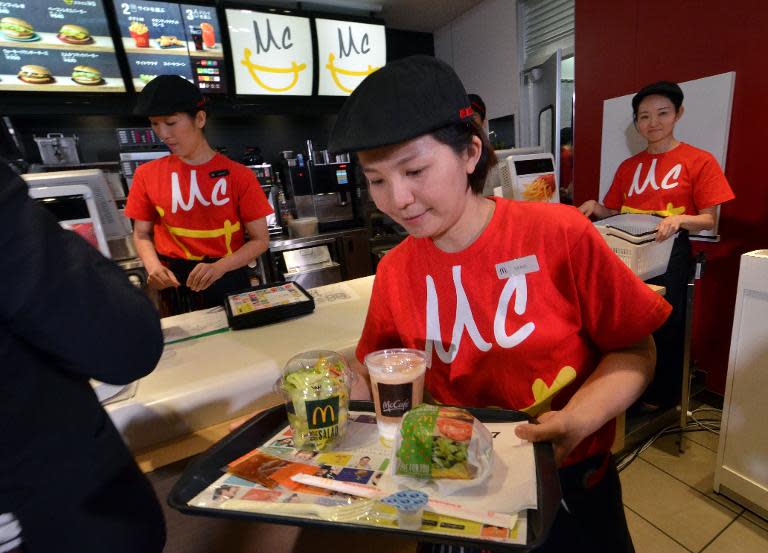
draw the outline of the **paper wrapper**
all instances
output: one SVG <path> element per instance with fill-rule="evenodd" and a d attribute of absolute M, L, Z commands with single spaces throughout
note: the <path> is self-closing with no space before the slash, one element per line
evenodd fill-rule
<path fill-rule="evenodd" d="M 436 487 L 440 494 L 448 495 L 484 482 L 492 473 L 493 445 L 492 436 L 485 426 L 464 409 L 423 404 L 406 413 L 400 424 L 393 449 L 393 474 L 396 482 L 418 489 L 425 487 Z"/>

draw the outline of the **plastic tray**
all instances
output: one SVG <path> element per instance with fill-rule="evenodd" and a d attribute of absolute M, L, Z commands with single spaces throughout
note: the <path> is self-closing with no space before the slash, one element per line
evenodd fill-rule
<path fill-rule="evenodd" d="M 663 242 L 655 242 L 656 229 L 662 218 L 654 215 L 636 214 L 621 214 L 598 221 L 594 224 L 609 246 L 626 265 L 642 280 L 647 280 L 664 274 L 667 270 L 673 244 L 677 235 L 671 237 Z"/>
<path fill-rule="evenodd" d="M 276 322 L 289 318 L 313 312 L 315 305 L 314 299 L 302 286 L 294 282 L 284 282 L 258 286 L 228 294 L 224 301 L 224 307 L 230 328 L 237 330 L 259 326 Z M 234 298 L 244 298 L 238 305 L 248 308 L 237 312 L 233 307 Z M 251 295 L 253 300 L 248 299 Z"/>
<path fill-rule="evenodd" d="M 230 511 L 189 506 L 187 503 L 222 475 L 222 467 L 264 443 L 287 425 L 285 405 L 278 405 L 252 418 L 237 430 L 214 445 L 188 466 L 169 494 L 167 504 L 185 514 L 231 519 L 251 520 L 288 525 L 348 530 L 352 532 L 377 533 L 393 533 L 411 537 L 424 542 L 457 544 L 491 548 L 495 551 L 526 551 L 539 545 L 544 541 L 553 522 L 560 503 L 560 485 L 551 445 L 547 443 L 534 444 L 537 477 L 538 509 L 527 511 L 528 535 L 526 545 L 505 544 L 493 541 L 449 536 L 442 536 L 417 530 L 407 530 L 338 522 L 255 513 Z M 486 422 L 508 422 L 530 420 L 528 416 L 521 412 L 497 409 L 468 409 L 480 420 Z M 373 404 L 368 401 L 352 401 L 349 406 L 351 411 L 373 412 Z"/>

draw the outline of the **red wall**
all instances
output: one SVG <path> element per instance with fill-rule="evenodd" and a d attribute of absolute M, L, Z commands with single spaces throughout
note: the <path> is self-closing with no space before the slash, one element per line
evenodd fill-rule
<path fill-rule="evenodd" d="M 768 4 L 762 0 L 732 1 L 704 0 L 695 1 L 641 0 L 587 0 L 576 2 L 575 52 L 575 111 L 574 188 L 576 204 L 597 197 L 599 182 L 602 109 L 604 100 L 634 92 L 646 84 L 659 80 L 685 81 L 731 71 L 736 71 L 732 116 L 725 173 L 737 197 L 722 206 L 720 223 L 721 243 L 696 246 L 706 253 L 709 262 L 703 278 L 697 284 L 692 355 L 700 369 L 707 371 L 707 389 L 724 394 L 740 254 L 754 249 L 768 248 L 768 172 L 764 165 L 768 152 L 765 144 L 768 138 Z"/>

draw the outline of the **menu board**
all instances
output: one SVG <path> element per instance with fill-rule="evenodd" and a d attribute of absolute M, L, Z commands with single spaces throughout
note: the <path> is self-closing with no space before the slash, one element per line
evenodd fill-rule
<path fill-rule="evenodd" d="M 220 28 L 215 7 L 143 0 L 113 0 L 123 45 L 127 55 L 134 87 L 138 91 L 156 76 L 163 74 L 179 75 L 193 82 L 205 93 L 226 93 L 225 70 Z"/>
<path fill-rule="evenodd" d="M 309 18 L 246 10 L 227 9 L 226 12 L 234 70 L 236 93 L 252 95 L 278 95 L 307 96 L 312 95 L 314 67 L 310 21 Z"/>
<path fill-rule="evenodd" d="M 386 40 L 385 27 L 381 25 L 328 19 L 315 19 L 317 37 L 319 68 L 318 95 L 343 96 L 351 94 L 364 78 L 386 64 Z"/>
<path fill-rule="evenodd" d="M 0 91 L 35 92 L 124 92 L 126 88 L 116 59 L 114 42 L 111 38 L 102 0 L 2 0 L 0 4 Z"/>

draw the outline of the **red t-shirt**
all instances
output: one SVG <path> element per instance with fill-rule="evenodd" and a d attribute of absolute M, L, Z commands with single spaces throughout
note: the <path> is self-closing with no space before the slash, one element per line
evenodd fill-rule
<path fill-rule="evenodd" d="M 125 213 L 130 218 L 154 223 L 154 240 L 157 253 L 168 257 L 195 260 L 204 257 L 218 258 L 231 254 L 244 244 L 244 224 L 267 216 L 273 211 L 255 175 L 246 167 L 217 153 L 208 163 L 195 166 L 187 164 L 173 154 L 142 165 L 135 172 L 128 198 Z"/>
<path fill-rule="evenodd" d="M 735 197 L 723 173 L 714 157 L 709 152 L 681 143 L 670 151 L 660 154 L 651 154 L 644 151 L 622 162 L 617 170 L 610 188 L 603 201 L 605 207 L 627 213 L 653 213 L 664 217 L 672 215 L 697 215 L 703 209 L 716 206 Z"/>
<path fill-rule="evenodd" d="M 524 203 L 495 198 L 496 210 L 488 226 L 474 243 L 459 253 L 446 253 L 437 248 L 430 239 L 410 237 L 384 256 L 377 269 L 367 318 L 356 354 L 361 363 L 368 352 L 390 347 L 408 347 L 427 351 L 431 364 L 426 376 L 426 387 L 437 401 L 448 404 L 479 407 L 494 406 L 525 411 L 535 416 L 551 409 L 561 409 L 594 370 L 602 353 L 631 345 L 658 328 L 672 311 L 668 303 L 639 280 L 607 245 L 590 222 L 573 207 L 555 204 Z M 615 430 L 612 420 L 576 448 L 565 464 L 610 450 Z"/>

